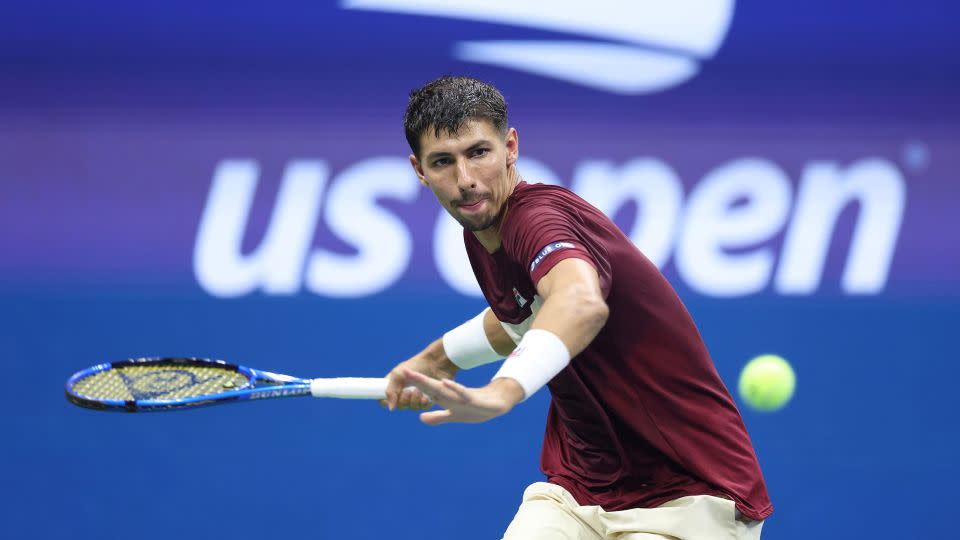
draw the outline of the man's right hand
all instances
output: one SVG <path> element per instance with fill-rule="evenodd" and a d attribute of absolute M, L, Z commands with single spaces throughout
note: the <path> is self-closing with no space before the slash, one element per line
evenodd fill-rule
<path fill-rule="evenodd" d="M 422 351 L 411 358 L 400 363 L 387 375 L 388 383 L 386 390 L 386 399 L 379 402 L 391 411 L 397 409 L 427 410 L 433 406 L 433 402 L 419 390 L 412 386 L 413 382 L 404 375 L 404 370 L 410 370 L 438 380 L 453 379 L 459 368 L 449 360 L 443 350 L 442 341 L 438 339 Z"/>

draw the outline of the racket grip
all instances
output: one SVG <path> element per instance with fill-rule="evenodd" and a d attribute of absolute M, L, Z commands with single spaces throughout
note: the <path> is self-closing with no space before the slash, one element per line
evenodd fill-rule
<path fill-rule="evenodd" d="M 359 378 L 345 377 L 343 378 L 327 378 L 311 379 L 310 384 L 311 394 L 315 397 L 322 398 L 361 399 L 372 399 L 377 400 L 385 398 L 385 391 L 387 384 L 387 378 Z"/>

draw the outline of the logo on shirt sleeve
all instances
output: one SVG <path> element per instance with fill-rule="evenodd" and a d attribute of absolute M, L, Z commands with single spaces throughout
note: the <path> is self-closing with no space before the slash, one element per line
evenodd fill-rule
<path fill-rule="evenodd" d="M 544 247 L 535 257 L 530 266 L 530 272 L 532 273 L 536 267 L 540 264 L 545 257 L 551 253 L 563 249 L 567 249 L 576 247 L 573 243 L 567 242 L 554 242 L 556 243 L 551 243 Z"/>

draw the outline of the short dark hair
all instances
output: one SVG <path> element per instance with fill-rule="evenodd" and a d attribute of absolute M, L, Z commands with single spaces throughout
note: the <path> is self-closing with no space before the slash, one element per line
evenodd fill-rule
<path fill-rule="evenodd" d="M 431 128 L 438 138 L 441 133 L 456 134 L 466 121 L 473 118 L 487 119 L 501 133 L 505 135 L 507 128 L 507 107 L 504 97 L 497 88 L 492 85 L 473 78 L 462 76 L 444 76 L 430 82 L 423 86 L 410 92 L 408 103 L 404 118 L 404 126 L 406 138 L 413 153 L 419 157 L 421 136 Z"/>

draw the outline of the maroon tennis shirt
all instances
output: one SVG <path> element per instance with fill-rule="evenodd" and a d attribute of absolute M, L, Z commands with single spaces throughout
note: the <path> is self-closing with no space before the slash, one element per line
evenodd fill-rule
<path fill-rule="evenodd" d="M 587 348 L 572 359 L 569 365 L 547 384 L 552 395 L 540 465 L 549 482 L 565 487 L 581 505 L 598 505 L 607 511 L 653 507 L 686 495 L 713 495 L 731 498 L 744 516 L 761 521 L 773 512 L 755 453 L 735 403 L 719 376 L 693 320 L 666 279 L 609 218 L 570 191 L 560 187 L 519 182 L 510 198 L 501 231 L 502 247 L 490 255 L 470 231 L 464 231 L 465 244 L 475 275 L 494 314 L 517 338 L 530 323 L 540 301 L 534 285 L 559 261 L 573 256 L 595 266 L 610 314 L 604 327 Z"/>

